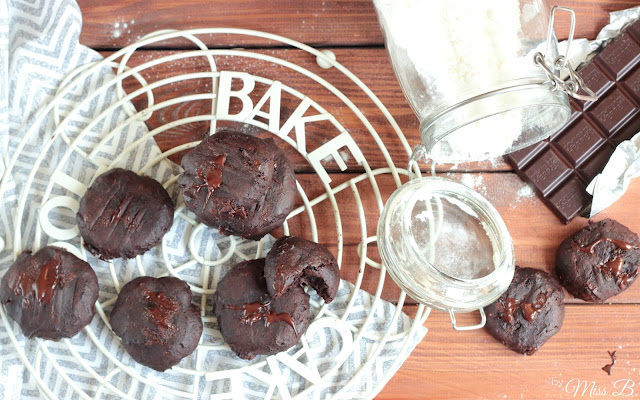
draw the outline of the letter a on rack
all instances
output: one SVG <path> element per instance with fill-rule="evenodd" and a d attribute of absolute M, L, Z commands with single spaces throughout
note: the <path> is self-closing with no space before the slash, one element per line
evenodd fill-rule
<path fill-rule="evenodd" d="M 331 120 L 331 115 L 325 112 L 320 114 L 309 116 L 304 116 L 304 115 L 314 102 L 306 96 L 282 127 L 278 133 L 278 136 L 283 137 L 288 136 L 290 131 L 295 127 L 297 150 L 303 155 L 307 154 L 306 148 L 305 123 L 326 120 Z"/>

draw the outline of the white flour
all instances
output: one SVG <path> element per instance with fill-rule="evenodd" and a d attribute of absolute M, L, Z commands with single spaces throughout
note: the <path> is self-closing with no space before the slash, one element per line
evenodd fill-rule
<path fill-rule="evenodd" d="M 480 175 L 473 176 L 472 174 L 468 173 L 463 173 L 461 179 L 461 183 L 470 188 L 475 190 L 480 193 L 486 196 L 487 194 L 487 188 L 483 182 L 483 177 Z"/>
<path fill-rule="evenodd" d="M 131 33 L 130 26 L 135 24 L 135 20 L 131 20 L 130 22 L 122 22 L 116 21 L 113 25 L 113 29 L 111 33 L 112 38 L 119 38 L 125 31 L 126 29 L 126 33 L 130 34 Z"/>
<path fill-rule="evenodd" d="M 524 199 L 529 199 L 535 197 L 535 193 L 533 188 L 530 184 L 525 184 L 520 188 L 516 194 L 516 201 L 519 202 Z"/>

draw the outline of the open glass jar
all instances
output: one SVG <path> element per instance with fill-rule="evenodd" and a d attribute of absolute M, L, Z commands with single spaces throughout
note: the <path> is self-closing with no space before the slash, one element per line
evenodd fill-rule
<path fill-rule="evenodd" d="M 421 144 L 414 151 L 408 168 L 410 172 L 423 160 L 439 163 L 480 160 L 497 157 L 522 148 L 546 138 L 566 123 L 571 113 L 567 96 L 594 100 L 595 96 L 584 84 L 563 56 L 559 56 L 553 24 L 556 9 L 571 13 L 570 46 L 576 19 L 571 10 L 559 7 L 549 8 L 545 0 L 374 0 L 394 70 L 405 95 L 420 121 Z M 495 301 L 507 288 L 513 276 L 515 265 L 513 242 L 504 222 L 495 208 L 479 194 L 459 183 L 445 179 L 432 177 L 413 179 L 396 190 L 385 205 L 378 226 L 378 246 L 383 262 L 394 281 L 419 303 L 449 312 L 455 329 L 471 329 L 483 326 L 485 319 L 483 307 Z M 481 311 L 482 323 L 469 327 L 457 327 L 454 313 L 476 310 Z M 568 71 L 569 79 L 560 79 L 561 70 Z"/>
<path fill-rule="evenodd" d="M 475 327 L 457 327 L 453 313 L 480 310 L 483 326 L 485 318 L 482 308 L 496 300 L 508 287 L 514 274 L 515 259 L 513 244 L 506 225 L 494 207 L 481 195 L 467 187 L 451 180 L 435 177 L 424 177 L 411 180 L 394 192 L 385 205 L 378 226 L 378 245 L 382 260 L 393 280 L 413 298 L 421 303 L 450 313 L 456 329 L 471 329 Z"/>

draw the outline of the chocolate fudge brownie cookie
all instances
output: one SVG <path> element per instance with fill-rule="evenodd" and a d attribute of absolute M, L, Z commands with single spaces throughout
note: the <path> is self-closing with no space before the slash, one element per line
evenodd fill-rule
<path fill-rule="evenodd" d="M 175 277 L 154 278 L 150 277 L 139 277 L 126 284 L 121 290 L 110 316 L 110 322 L 113 330 L 121 339 L 123 345 L 132 358 L 141 364 L 159 371 L 164 371 L 179 363 L 181 359 L 192 353 L 198 345 L 203 329 L 199 306 L 192 304 L 192 293 L 187 283 Z"/>
<path fill-rule="evenodd" d="M 258 239 L 281 225 L 293 208 L 296 194 L 295 177 L 293 167 L 272 138 L 265 139 L 232 131 L 222 131 L 206 137 L 202 142 L 183 157 L 181 164 L 184 170 L 177 182 L 182 191 L 187 209 L 196 214 L 198 220 L 209 226 L 217 228 L 223 233 L 237 235 L 250 239 Z"/>
<path fill-rule="evenodd" d="M 640 263 L 640 242 L 638 236 L 623 225 L 611 219 L 606 219 L 596 223 L 590 221 L 588 226 L 580 230 L 562 242 L 557 251 L 556 264 L 556 270 L 561 283 L 573 296 L 589 302 L 602 302 L 626 289 L 635 281 Z"/>
<path fill-rule="evenodd" d="M 510 349 L 518 353 L 530 355 L 536 351 L 554 335 L 559 331 L 562 326 L 565 312 L 564 299 L 564 293 L 558 281 L 548 273 L 537 269 L 516 267 L 514 277 L 506 292 L 497 300 L 485 308 L 487 319 L 485 327 L 491 335 Z"/>
<path fill-rule="evenodd" d="M 273 299 L 267 292 L 264 276 L 264 258 L 239 263 L 232 268 L 219 283 L 214 298 L 214 313 L 217 318 L 221 334 L 230 347 L 239 357 L 249 360 L 260 354 L 269 355 L 285 350 L 298 343 L 300 337 L 307 329 L 310 317 L 309 297 L 300 286 L 293 287 L 277 299 Z"/>
<path fill-rule="evenodd" d="M 302 284 L 311 286 L 327 303 L 331 303 L 337 292 L 340 280 L 340 272 L 336 261 L 332 254 L 322 245 L 297 237 L 283 237 L 274 243 L 265 260 L 265 275 L 267 287 L 270 295 L 276 299 L 288 291 L 291 287 L 298 286 Z"/>
<path fill-rule="evenodd" d="M 96 178 L 81 200 L 76 217 L 76 221 L 87 248 L 91 253 L 105 260 L 119 257 L 130 258 L 140 255 L 160 243 L 163 236 L 170 228 L 173 221 L 174 205 L 167 192 L 160 183 L 151 178 L 138 175 L 131 171 L 117 168 L 108 171 Z"/>
<path fill-rule="evenodd" d="M 95 313 L 94 305 L 98 297 L 99 290 L 97 276 L 89 264 L 63 249 L 47 246 L 33 254 L 29 251 L 24 251 L 9 268 L 0 283 L 0 300 L 5 307 L 8 315 L 18 322 L 24 335 L 30 338 L 35 337 L 57 341 L 62 338 L 70 338 L 74 336 L 91 321 Z"/>

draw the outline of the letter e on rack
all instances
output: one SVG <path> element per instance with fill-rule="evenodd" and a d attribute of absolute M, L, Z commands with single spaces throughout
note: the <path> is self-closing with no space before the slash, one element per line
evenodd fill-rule
<path fill-rule="evenodd" d="M 342 158 L 338 152 L 339 149 L 346 146 L 353 155 L 358 164 L 362 164 L 365 160 L 364 156 L 355 142 L 346 130 L 336 137 L 332 139 L 312 152 L 308 154 L 308 159 L 310 163 L 324 183 L 330 183 L 331 179 L 322 165 L 320 161 L 328 156 L 332 156 L 342 171 L 346 170 L 347 167 Z"/>

